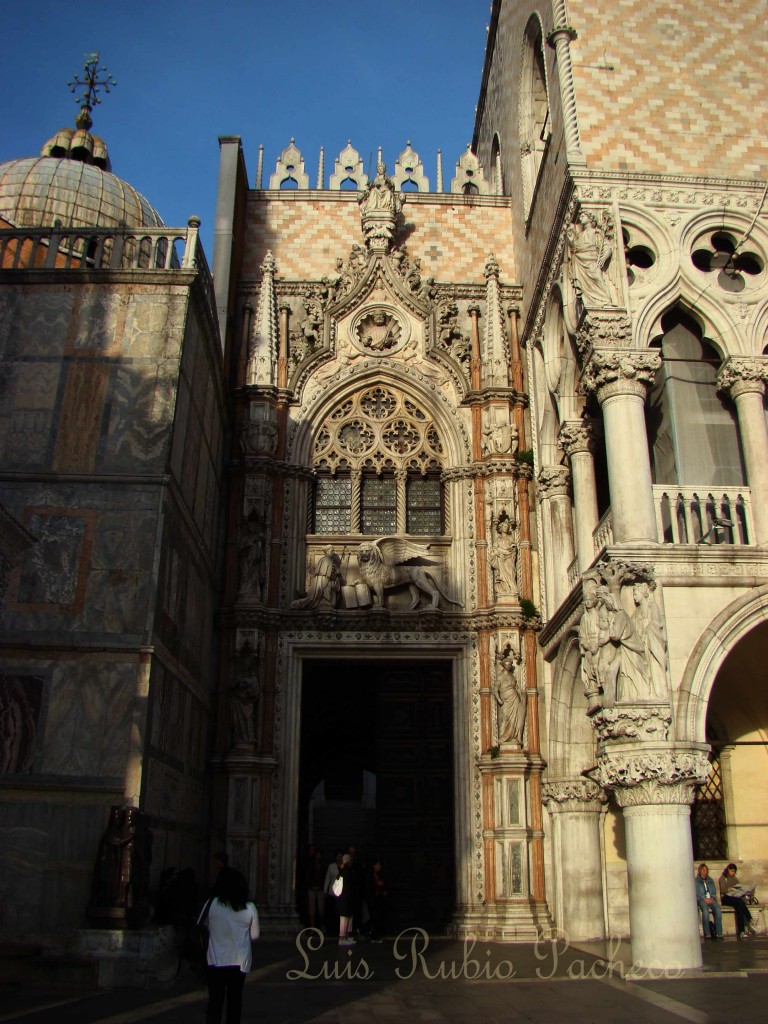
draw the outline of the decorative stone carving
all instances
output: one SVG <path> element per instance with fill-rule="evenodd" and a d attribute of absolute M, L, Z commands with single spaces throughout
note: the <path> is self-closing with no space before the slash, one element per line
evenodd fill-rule
<path fill-rule="evenodd" d="M 456 173 L 450 184 L 450 192 L 468 195 L 485 195 L 489 193 L 490 189 L 482 167 L 476 155 L 472 153 L 469 143 L 467 149 L 459 159 L 456 165 Z"/>
<path fill-rule="evenodd" d="M 575 221 L 568 230 L 566 235 L 567 249 L 566 271 L 575 293 L 586 308 L 616 305 L 616 300 L 607 271 L 613 252 L 613 242 L 615 227 L 612 216 L 604 209 L 598 217 L 594 212 L 581 210 Z"/>
<path fill-rule="evenodd" d="M 569 458 L 582 453 L 594 454 L 596 435 L 595 424 L 591 419 L 565 421 L 561 426 L 557 441 L 558 446 Z"/>
<path fill-rule="evenodd" d="M 576 329 L 575 338 L 578 351 L 583 358 L 595 348 L 630 348 L 632 341 L 632 325 L 629 316 L 623 311 L 592 308 L 582 316 Z"/>
<path fill-rule="evenodd" d="M 589 698 L 592 714 L 598 705 L 608 709 L 617 704 L 630 705 L 659 704 L 668 706 L 668 654 L 665 623 L 662 612 L 653 595 L 656 586 L 651 567 L 605 561 L 584 577 L 582 587 L 584 609 L 579 626 L 579 644 L 582 658 L 581 669 L 585 695 Z M 621 599 L 622 584 L 632 585 L 635 610 L 632 617 L 625 611 Z"/>
<path fill-rule="evenodd" d="M 260 671 L 260 651 L 258 646 L 254 647 L 249 640 L 245 641 L 237 652 L 234 660 L 235 678 L 233 685 L 229 689 L 229 706 L 230 738 L 233 747 L 252 747 L 256 741 L 256 714 L 261 694 Z"/>
<path fill-rule="evenodd" d="M 500 268 L 495 257 L 492 253 L 488 256 L 484 269 L 484 275 L 486 279 L 486 313 L 484 319 L 484 332 L 482 356 L 482 374 L 485 382 L 507 387 L 509 380 L 509 369 L 511 361 L 508 339 L 502 307 L 500 284 Z"/>
<path fill-rule="evenodd" d="M 401 208 L 401 203 L 395 191 L 395 186 L 386 173 L 386 165 L 380 162 L 377 166 L 377 175 L 361 192 L 358 199 L 360 207 L 362 229 L 367 243 L 372 250 L 384 252 L 388 251 L 394 236 L 397 217 Z"/>
<path fill-rule="evenodd" d="M 393 175 L 394 187 L 399 190 L 403 190 L 403 186 L 408 184 L 414 186 L 417 192 L 429 192 L 429 181 L 424 172 L 423 164 L 418 154 L 412 149 L 410 141 L 406 142 L 406 147 L 400 154 L 395 164 Z"/>
<path fill-rule="evenodd" d="M 546 500 L 558 496 L 567 496 L 569 491 L 570 471 L 566 466 L 543 466 L 537 477 L 537 493 L 540 500 Z"/>
<path fill-rule="evenodd" d="M 266 566 L 267 532 L 267 524 L 263 516 L 256 510 L 252 510 L 242 527 L 238 545 L 239 581 L 238 599 L 263 601 Z"/>
<path fill-rule="evenodd" d="M 516 667 L 522 661 L 519 652 L 513 650 L 511 643 L 507 643 L 501 651 L 497 649 L 495 655 L 494 680 L 492 686 L 492 694 L 497 705 L 497 736 L 499 745 L 508 744 L 522 748 L 527 710 L 527 701 L 524 687 L 517 678 Z"/>
<path fill-rule="evenodd" d="M 409 332 L 404 332 L 402 323 L 395 313 L 388 309 L 377 307 L 372 310 L 368 310 L 353 324 L 352 331 L 355 343 L 364 352 L 376 355 L 387 355 L 392 354 L 400 349 L 407 338 Z"/>
<path fill-rule="evenodd" d="M 604 789 L 590 779 L 580 779 L 553 780 L 543 783 L 542 790 L 542 798 L 550 811 L 583 810 L 597 809 L 608 802 L 608 795 Z"/>
<path fill-rule="evenodd" d="M 440 600 L 461 607 L 461 603 L 451 598 L 444 592 L 434 571 L 424 567 L 441 565 L 439 560 L 426 558 L 424 554 L 430 545 L 420 546 L 396 537 L 381 537 L 372 542 L 364 542 L 359 545 L 357 558 L 361 579 L 368 585 L 380 608 L 385 608 L 385 592 L 393 588 L 408 587 L 411 597 L 411 610 L 418 608 L 423 595 L 429 598 L 431 609 L 438 609 Z"/>
<path fill-rule="evenodd" d="M 644 398 L 647 390 L 654 382 L 656 373 L 661 363 L 661 357 L 659 352 L 633 350 L 629 351 L 599 350 L 592 350 L 589 362 L 583 373 L 580 385 L 581 390 L 585 393 L 595 393 L 601 402 L 615 394 L 639 395 Z"/>
<path fill-rule="evenodd" d="M 620 807 L 648 804 L 691 804 L 695 786 L 703 784 L 709 775 L 710 765 L 705 753 L 698 751 L 678 751 L 669 749 L 631 754 L 620 753 L 601 756 L 598 761 L 597 774 L 600 784 L 611 791 Z"/>
<path fill-rule="evenodd" d="M 497 518 L 492 517 L 490 524 L 490 564 L 494 579 L 496 596 L 506 595 L 517 596 L 518 592 L 517 573 L 517 550 L 516 523 L 503 508 Z"/>
<path fill-rule="evenodd" d="M 464 336 L 458 327 L 459 308 L 453 297 L 447 297 L 440 301 L 437 313 L 437 346 L 448 353 L 459 363 L 468 363 L 471 357 L 471 341 Z"/>
<path fill-rule="evenodd" d="M 765 384 L 768 379 L 768 359 L 762 359 L 731 356 L 724 364 L 717 375 L 717 384 L 719 389 L 727 392 L 735 399 L 741 394 L 750 392 L 762 395 L 765 393 Z"/>
<path fill-rule="evenodd" d="M 273 383 L 274 372 L 277 358 L 278 336 L 278 318 L 275 285 L 276 262 L 271 252 L 267 252 L 261 266 L 262 280 L 252 337 L 249 344 L 246 377 L 246 383 L 250 385 Z"/>
<path fill-rule="evenodd" d="M 343 583 L 340 556 L 335 553 L 334 549 L 331 545 L 327 545 L 318 559 L 310 565 L 308 576 L 307 592 L 305 597 L 292 601 L 290 607 L 294 609 L 314 609 L 320 607 L 336 608 Z"/>
<path fill-rule="evenodd" d="M 295 182 L 295 187 L 299 189 L 309 189 L 309 178 L 305 170 L 303 157 L 300 151 L 296 146 L 293 138 L 291 138 L 289 145 L 280 155 L 277 162 L 275 173 L 271 175 L 269 182 L 269 189 L 281 189 L 285 182 Z"/>
<path fill-rule="evenodd" d="M 278 437 L 277 426 L 271 416 L 271 411 L 268 406 L 252 403 L 249 409 L 249 416 L 244 423 L 240 435 L 240 443 L 244 454 L 267 455 L 273 455 L 277 449 Z"/>
<path fill-rule="evenodd" d="M 368 177 L 364 172 L 362 159 L 349 139 L 347 145 L 341 152 L 335 161 L 334 170 L 329 180 L 329 190 L 341 190 L 343 182 L 350 180 L 354 181 L 358 189 L 364 189 L 368 183 Z"/>
<path fill-rule="evenodd" d="M 668 740 L 672 717 L 668 706 L 627 707 L 616 706 L 601 708 L 591 716 L 591 723 L 596 732 L 599 741 L 626 739 L 651 740 L 656 742 Z"/>
<path fill-rule="evenodd" d="M 485 456 L 510 456 L 517 452 L 519 445 L 519 433 L 515 424 L 511 422 L 508 409 L 497 411 L 492 408 L 486 412 L 486 421 L 483 428 L 482 451 Z"/>

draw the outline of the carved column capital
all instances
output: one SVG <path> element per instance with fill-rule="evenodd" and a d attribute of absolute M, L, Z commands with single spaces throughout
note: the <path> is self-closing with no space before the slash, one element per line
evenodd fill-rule
<path fill-rule="evenodd" d="M 742 394 L 749 393 L 756 393 L 762 396 L 765 392 L 765 384 L 768 379 L 768 358 L 730 357 L 721 368 L 717 377 L 718 388 L 729 393 L 734 400 Z"/>
<path fill-rule="evenodd" d="M 559 465 L 542 467 L 537 478 L 537 491 L 540 501 L 560 496 L 567 496 L 569 492 L 570 473 L 567 467 Z"/>
<path fill-rule="evenodd" d="M 710 765 L 706 755 L 703 751 L 663 749 L 639 753 L 613 752 L 599 756 L 596 774 L 601 785 L 612 792 L 619 806 L 628 807 L 652 804 L 690 804 L 693 799 L 695 786 L 703 784 L 709 775 Z"/>
<path fill-rule="evenodd" d="M 589 360 L 583 372 L 580 386 L 582 391 L 588 394 L 594 393 L 601 404 L 609 398 L 616 396 L 638 397 L 645 398 L 646 392 L 654 381 L 656 372 L 661 364 L 660 352 L 645 350 L 611 350 L 597 349 L 592 352 Z"/>
<path fill-rule="evenodd" d="M 602 707 L 590 717 L 591 725 L 596 731 L 599 743 L 604 746 L 607 742 L 619 740 L 623 743 L 630 739 L 638 742 L 649 740 L 657 743 L 668 739 L 672 718 L 670 704 L 659 702 L 653 703 L 606 707 Z"/>
<path fill-rule="evenodd" d="M 594 422 L 588 419 L 564 421 L 559 432 L 557 443 L 559 448 L 570 458 L 575 455 L 585 453 L 592 454 L 594 451 L 596 435 L 596 428 Z"/>
<path fill-rule="evenodd" d="M 625 311 L 608 308 L 590 308 L 582 317 L 577 328 L 575 338 L 578 351 L 584 357 L 595 348 L 619 348 L 630 349 L 632 342 L 632 331 L 631 320 Z"/>
<path fill-rule="evenodd" d="M 599 811 L 602 805 L 606 804 L 608 800 L 608 795 L 604 789 L 592 780 L 582 778 L 580 779 L 557 779 L 548 781 L 543 784 L 542 791 L 543 800 L 551 813 L 574 811 Z"/>

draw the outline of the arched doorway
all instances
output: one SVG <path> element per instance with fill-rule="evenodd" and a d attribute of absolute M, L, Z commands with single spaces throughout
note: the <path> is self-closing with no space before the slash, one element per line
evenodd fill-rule
<path fill-rule="evenodd" d="M 300 853 L 310 845 L 321 848 L 328 863 L 338 851 L 354 846 L 368 867 L 375 855 L 382 860 L 389 898 L 389 924 L 397 930 L 410 924 L 441 932 L 451 919 L 455 906 L 454 760 L 451 662 L 447 661 L 347 660 L 335 659 L 308 659 L 303 663 L 299 771 L 298 830 Z"/>

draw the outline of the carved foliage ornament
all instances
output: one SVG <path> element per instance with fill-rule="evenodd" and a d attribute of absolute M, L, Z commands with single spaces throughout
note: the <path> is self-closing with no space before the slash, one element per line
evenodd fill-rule
<path fill-rule="evenodd" d="M 710 772 L 710 763 L 705 753 L 697 751 L 680 751 L 668 750 L 625 756 L 601 756 L 598 761 L 597 774 L 601 785 L 607 789 L 613 790 L 621 806 L 651 803 L 691 803 L 693 786 L 704 784 Z"/>
<path fill-rule="evenodd" d="M 594 451 L 596 435 L 596 430 L 594 422 L 587 419 L 565 421 L 559 431 L 557 443 L 559 448 L 569 457 L 581 453 L 590 453 Z"/>
<path fill-rule="evenodd" d="M 552 808 L 553 804 L 556 810 L 565 804 L 584 805 L 595 802 L 606 803 L 608 798 L 604 789 L 596 783 L 588 779 L 576 779 L 572 780 L 552 781 L 543 784 L 542 790 L 543 800 Z"/>
<path fill-rule="evenodd" d="M 579 324 L 575 337 L 577 348 L 582 357 L 594 348 L 605 348 L 609 347 L 624 348 L 629 348 L 632 340 L 632 327 L 630 319 L 623 311 L 619 312 L 593 309 L 584 315 Z"/>
<path fill-rule="evenodd" d="M 661 362 L 660 353 L 648 351 L 628 351 L 594 350 L 582 376 L 579 388 L 585 393 L 597 393 L 598 399 L 606 397 L 611 393 L 645 394 L 645 390 L 652 385 Z"/>
<path fill-rule="evenodd" d="M 763 394 L 765 390 L 765 383 L 768 379 L 768 360 L 742 357 L 730 357 L 718 373 L 717 384 L 720 390 L 729 392 L 734 398 L 743 393 L 752 392 Z"/>

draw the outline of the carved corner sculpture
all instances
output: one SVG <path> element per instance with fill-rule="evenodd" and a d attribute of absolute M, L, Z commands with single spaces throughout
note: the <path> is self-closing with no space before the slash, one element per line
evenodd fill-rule
<path fill-rule="evenodd" d="M 436 566 L 440 564 L 439 560 L 424 558 L 424 552 L 429 546 L 423 548 L 397 537 L 383 537 L 371 542 L 362 542 L 358 549 L 358 562 L 361 579 L 370 589 L 380 608 L 384 608 L 386 590 L 408 586 L 412 601 L 410 610 L 418 608 L 423 595 L 429 598 L 431 609 L 438 609 L 440 600 L 461 607 L 461 603 L 449 597 L 443 590 L 434 572 L 427 566 Z"/>

